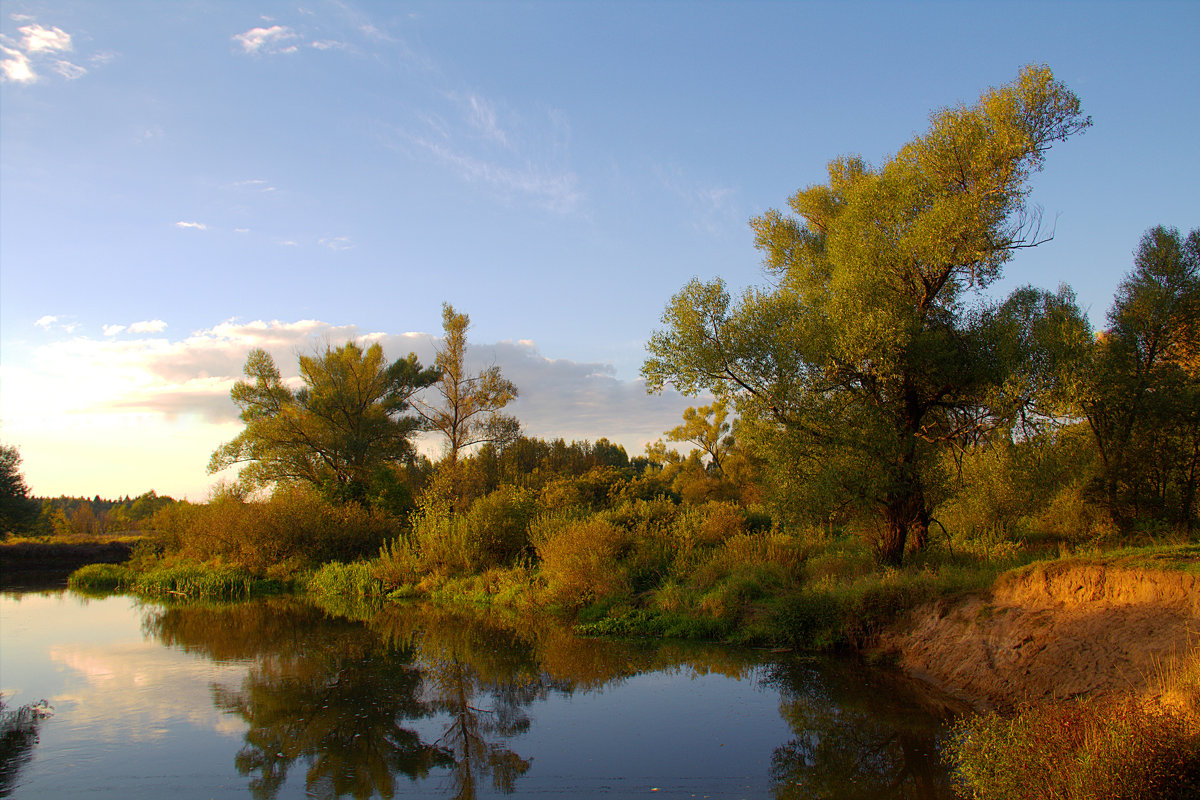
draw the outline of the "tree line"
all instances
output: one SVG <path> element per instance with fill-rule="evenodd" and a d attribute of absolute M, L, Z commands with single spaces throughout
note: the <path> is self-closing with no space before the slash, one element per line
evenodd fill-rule
<path fill-rule="evenodd" d="M 389 362 L 379 344 L 348 343 L 299 357 L 299 386 L 288 383 L 266 351 L 251 351 L 232 396 L 245 428 L 212 454 L 209 472 L 241 467 L 225 493 L 240 499 L 260 491 L 306 487 L 326 502 L 378 510 L 403 521 L 430 503 L 464 514 L 475 501 L 508 486 L 597 507 L 616 498 L 663 498 L 676 503 L 730 502 L 768 514 L 782 531 L 855 531 L 868 541 L 880 563 L 896 566 L 940 537 L 949 545 L 1011 538 L 1018 527 L 1063 531 L 1064 536 L 1132 535 L 1161 527 L 1193 534 L 1200 467 L 1200 232 L 1155 225 L 1143 235 L 1102 330 L 1094 333 L 1070 288 L 1020 287 L 999 301 L 987 294 L 1015 253 L 1048 242 L 1039 210 L 1028 203 L 1031 182 L 1052 148 L 1091 127 L 1078 98 L 1043 66 L 1032 66 L 1008 84 L 985 91 L 976 104 L 935 111 L 928 129 L 878 165 L 847 155 L 829 162 L 827 182 L 803 188 L 789 199 L 790 212 L 771 210 L 750 221 L 769 281 L 734 298 L 722 280 L 693 280 L 670 300 L 641 371 L 649 387 L 711 397 L 713 402 L 688 409 L 681 423 L 634 458 L 609 441 L 570 443 L 529 438 L 506 409 L 519 392 L 497 367 L 467 370 L 469 316 L 443 304 L 443 335 L 431 367 L 411 355 Z M 428 430 L 439 434 L 445 447 L 437 464 L 416 451 L 415 436 Z"/>

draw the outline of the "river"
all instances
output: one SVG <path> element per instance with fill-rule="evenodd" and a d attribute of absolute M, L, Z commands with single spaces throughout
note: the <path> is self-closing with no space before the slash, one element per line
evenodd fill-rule
<path fill-rule="evenodd" d="M 543 622 L 405 606 L 332 608 L 291 596 L 232 604 L 174 605 L 117 596 L 94 598 L 59 590 L 0 592 L 0 798 L 243 798 L 496 797 L 897 798 L 931 800 L 955 796 L 938 751 L 952 717 L 948 705 L 897 675 L 851 660 L 691 643 L 585 639 Z"/>

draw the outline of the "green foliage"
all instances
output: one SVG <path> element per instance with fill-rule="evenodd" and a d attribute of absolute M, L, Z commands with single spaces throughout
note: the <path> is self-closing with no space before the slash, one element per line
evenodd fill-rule
<path fill-rule="evenodd" d="M 381 596 L 385 594 L 382 582 L 376 578 L 374 569 L 370 563 L 360 561 L 351 563 L 331 562 L 324 564 L 308 579 L 305 589 L 311 593 L 341 597 L 356 598 Z"/>
<path fill-rule="evenodd" d="M 936 111 L 927 131 L 877 168 L 854 156 L 830 162 L 828 183 L 798 191 L 789 201 L 796 218 L 771 211 L 751 222 L 775 286 L 749 290 L 735 304 L 722 282 L 692 282 L 670 302 L 662 320 L 668 328 L 653 335 L 643 373 L 653 390 L 670 383 L 686 394 L 704 390 L 735 401 L 753 442 L 768 462 L 768 482 L 787 502 L 823 516 L 848 504 L 881 516 L 877 552 L 881 562 L 899 564 L 910 532 L 923 548 L 931 511 L 926 489 L 938 467 L 937 447 L 1026 410 L 1040 392 L 1033 361 L 1021 351 L 1041 337 L 1017 337 L 1018 332 L 1048 329 L 1074 336 L 1084 323 L 1070 296 L 1023 295 L 996 311 L 981 303 L 966 311 L 967 294 L 992 284 L 1015 249 L 1038 244 L 1037 219 L 1025 206 L 1030 175 L 1041 168 L 1046 149 L 1089 126 L 1076 98 L 1044 67 L 1028 67 L 1009 85 L 986 92 L 977 105 Z M 1052 314 L 1059 322 L 1011 325 L 1017 312 Z"/>
<path fill-rule="evenodd" d="M 710 459 L 710 465 L 717 473 L 722 471 L 722 457 L 734 444 L 734 438 L 730 434 L 732 423 L 726 421 L 728 410 L 728 401 L 720 398 L 710 405 L 686 409 L 683 415 L 683 424 L 665 433 L 668 440 L 675 442 L 689 442 L 697 445 Z"/>
<path fill-rule="evenodd" d="M 112 593 L 130 589 L 135 579 L 135 574 L 127 567 L 117 564 L 93 564 L 84 566 L 72 573 L 68 580 L 68 587 L 88 593 Z"/>
<path fill-rule="evenodd" d="M 86 566 L 71 574 L 68 586 L 89 593 L 130 592 L 141 596 L 231 600 L 278 593 L 286 589 L 288 585 L 281 581 L 261 578 L 237 567 L 178 562 L 161 564 L 146 571 L 135 571 L 121 565 L 99 564 Z"/>
<path fill-rule="evenodd" d="M 413 354 L 388 365 L 378 343 L 364 350 L 351 341 L 338 348 L 327 347 L 323 354 L 299 357 L 301 388 L 294 391 L 286 385 L 270 354 L 258 348 L 250 353 L 244 371 L 250 380 L 237 383 L 231 393 L 246 427 L 239 435 L 213 453 L 208 471 L 216 472 L 236 464 L 244 464 L 238 480 L 249 490 L 275 485 L 309 484 L 337 502 L 364 502 L 373 494 L 386 493 L 394 478 L 389 469 L 413 460 L 412 437 L 421 427 L 418 417 L 406 414 L 413 394 L 436 379 L 436 370 L 423 370 Z"/>
<path fill-rule="evenodd" d="M 1026 705 L 1010 716 L 995 713 L 962 720 L 955 730 L 948 753 L 969 796 L 978 800 L 1038 800 L 1051 797 L 1068 800 L 1183 800 L 1200 794 L 1200 718 L 1179 709 L 1149 705 L 1132 697 L 1108 702 L 1075 701 Z"/>

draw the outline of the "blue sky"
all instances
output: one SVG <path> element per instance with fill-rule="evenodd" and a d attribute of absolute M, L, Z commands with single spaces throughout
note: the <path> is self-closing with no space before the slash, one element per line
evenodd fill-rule
<path fill-rule="evenodd" d="M 515 410 L 529 435 L 618 440 L 633 454 L 676 423 L 688 399 L 647 396 L 637 379 L 645 345 L 670 297 L 691 278 L 721 276 L 737 288 L 763 280 L 746 221 L 824 177 L 828 160 L 852 152 L 878 163 L 924 129 L 930 110 L 975 100 L 986 87 L 1011 81 L 1024 63 L 1046 63 L 1081 99 L 1094 128 L 1052 150 L 1030 196 L 1054 227 L 1054 241 L 1012 259 L 997 294 L 1022 284 L 1070 284 L 1098 327 L 1144 229 L 1156 224 L 1199 226 L 1200 2 L 687 3 L 125 2 L 5 2 L 0 15 L 0 439 L 21 448 L 27 480 L 38 495 L 157 492 L 202 499 L 213 479 L 204 472 L 209 452 L 239 430 L 228 392 L 252 346 L 267 346 L 287 372 L 297 352 L 358 335 L 382 341 L 392 358 L 414 351 L 429 361 L 444 301 L 471 315 L 475 358 L 500 364 L 523 391 Z"/>

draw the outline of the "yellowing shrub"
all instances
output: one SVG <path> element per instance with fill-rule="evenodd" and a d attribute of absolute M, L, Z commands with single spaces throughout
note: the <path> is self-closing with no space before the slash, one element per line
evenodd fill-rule
<path fill-rule="evenodd" d="M 583 606 L 600 598 L 624 594 L 629 591 L 628 576 L 618 561 L 630 544 L 630 535 L 626 530 L 599 519 L 568 521 L 552 533 L 543 531 L 544 537 L 535 545 L 540 564 L 540 574 L 545 583 L 549 602 L 575 608 Z"/>

